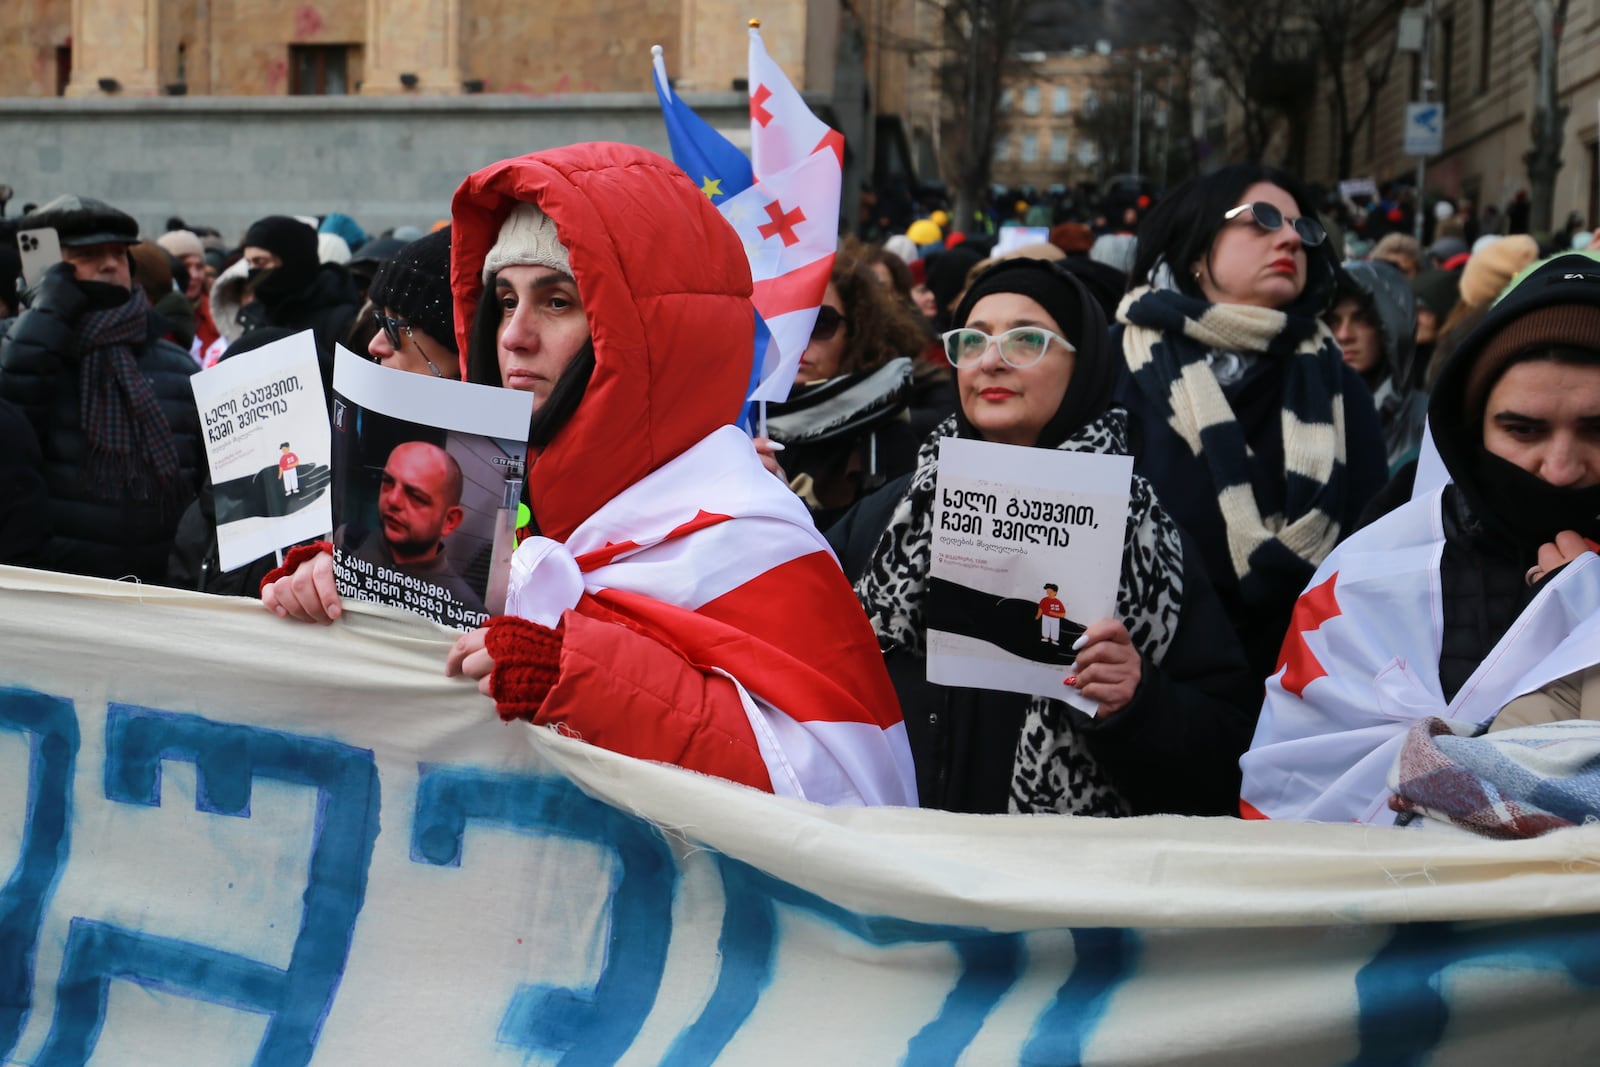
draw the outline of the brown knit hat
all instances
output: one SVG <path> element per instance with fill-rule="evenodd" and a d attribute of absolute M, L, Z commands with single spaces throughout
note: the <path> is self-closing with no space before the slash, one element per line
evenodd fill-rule
<path fill-rule="evenodd" d="M 169 253 L 160 245 L 150 242 L 140 242 L 130 246 L 129 253 L 134 263 L 134 280 L 142 286 L 150 302 L 154 304 L 173 289 L 173 274 Z"/>
<path fill-rule="evenodd" d="M 1529 235 L 1519 234 L 1502 237 L 1471 254 L 1461 275 L 1459 288 L 1462 302 L 1470 306 L 1481 306 L 1494 300 L 1505 288 L 1516 274 L 1539 257 L 1538 245 Z"/>
<path fill-rule="evenodd" d="M 1505 370 L 1518 356 L 1544 348 L 1560 347 L 1600 349 L 1600 304 L 1562 304 L 1536 309 L 1510 322 L 1486 342 L 1467 379 L 1465 401 L 1469 412 L 1481 412 L 1487 402 L 1487 394 Z"/>

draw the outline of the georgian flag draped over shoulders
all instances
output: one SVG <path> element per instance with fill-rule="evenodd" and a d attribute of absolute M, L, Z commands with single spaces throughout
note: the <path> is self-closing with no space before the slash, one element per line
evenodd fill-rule
<path fill-rule="evenodd" d="M 536 537 L 522 543 L 513 559 L 507 611 L 553 627 L 567 610 L 610 612 L 679 651 L 695 668 L 733 681 L 776 794 L 828 804 L 917 806 L 915 778 L 906 731 L 874 637 L 830 549 L 798 498 L 763 468 L 742 431 L 728 425 L 615 496 L 580 525 L 563 543 Z M 673 752 L 652 757 L 672 762 Z"/>
<path fill-rule="evenodd" d="M 750 400 L 781 401 L 787 397 L 825 292 L 836 251 L 842 176 L 843 138 L 814 115 L 775 62 L 767 54 L 758 30 L 750 29 L 749 76 L 753 180 L 745 188 L 738 185 L 738 168 L 726 160 L 726 153 L 739 151 L 696 115 L 692 125 L 682 115 L 694 113 L 671 93 L 661 55 L 655 54 L 656 81 L 675 161 L 699 184 L 739 234 L 750 262 L 758 324 Z"/>
<path fill-rule="evenodd" d="M 1297 602 L 1275 674 L 1267 682 L 1266 697 L 1250 750 L 1242 758 L 1241 812 L 1245 817 L 1392 824 L 1396 815 L 1388 806 L 1388 773 L 1414 721 L 1430 717 L 1476 725 L 1487 724 L 1510 700 L 1600 661 L 1600 558 L 1588 552 L 1550 579 L 1451 700 L 1445 701 L 1437 673 L 1444 625 L 1439 565 L 1444 545 L 1440 489 L 1406 505 L 1352 536 L 1327 557 Z"/>

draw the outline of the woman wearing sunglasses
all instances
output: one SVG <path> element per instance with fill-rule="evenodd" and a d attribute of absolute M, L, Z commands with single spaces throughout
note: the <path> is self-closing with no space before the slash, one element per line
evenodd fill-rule
<path fill-rule="evenodd" d="M 957 308 L 943 348 L 956 369 L 959 409 L 922 443 L 915 471 L 862 501 L 828 534 L 867 611 L 901 701 L 923 806 L 962 811 L 1113 815 L 1158 813 L 1222 814 L 1234 811 L 1239 779 L 1237 761 L 1251 735 L 1260 695 L 1200 561 L 1143 478 L 1134 478 L 1115 616 L 1088 626 L 1071 684 L 1100 706 L 1092 719 L 1058 701 L 1007 692 L 938 686 L 926 680 L 927 598 L 939 440 L 955 436 L 1026 447 L 1126 454 L 1126 413 L 1112 403 L 1119 362 L 1098 303 L 1078 280 L 1044 260 L 1016 259 L 998 263 L 976 278 Z"/>
<path fill-rule="evenodd" d="M 1315 569 L 1387 479 L 1383 435 L 1369 393 L 1321 319 L 1334 292 L 1335 260 L 1307 197 L 1288 174 L 1256 164 L 1237 164 L 1179 185 L 1152 210 L 1140 230 L 1132 278 L 1140 285 L 1123 299 L 1114 336 L 1128 364 L 1116 396 L 1129 410 L 1135 470 L 1151 480 L 1161 501 L 1197 543 L 1259 683 L 1273 673 L 1294 602 Z"/>
<path fill-rule="evenodd" d="M 913 391 L 913 358 L 926 344 L 929 333 L 912 306 L 874 278 L 869 267 L 858 260 L 837 259 L 788 401 L 768 407 L 768 437 L 784 446 L 779 461 L 791 488 L 805 501 L 820 529 L 826 529 L 865 493 L 911 470 L 918 442 L 906 413 Z"/>
<path fill-rule="evenodd" d="M 449 278 L 451 228 L 447 226 L 408 244 L 378 268 L 369 291 L 372 319 L 376 329 L 366 349 L 373 359 L 387 367 L 449 379 L 459 379 L 460 371 Z"/>

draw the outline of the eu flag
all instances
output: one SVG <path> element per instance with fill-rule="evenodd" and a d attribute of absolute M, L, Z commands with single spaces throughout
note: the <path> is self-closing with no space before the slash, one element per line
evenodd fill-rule
<path fill-rule="evenodd" d="M 656 84 L 674 162 L 688 174 L 714 204 L 719 204 L 751 186 L 754 180 L 751 163 L 743 153 L 676 96 L 669 84 L 661 48 L 656 45 L 652 50 Z"/>

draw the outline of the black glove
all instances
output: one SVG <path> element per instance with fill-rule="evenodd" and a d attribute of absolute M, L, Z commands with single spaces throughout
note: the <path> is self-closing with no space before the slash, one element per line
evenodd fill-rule
<path fill-rule="evenodd" d="M 29 308 L 44 312 L 67 323 L 75 322 L 89 304 L 88 296 L 77 282 L 72 265 L 63 261 L 49 267 L 26 295 L 26 303 Z"/>

